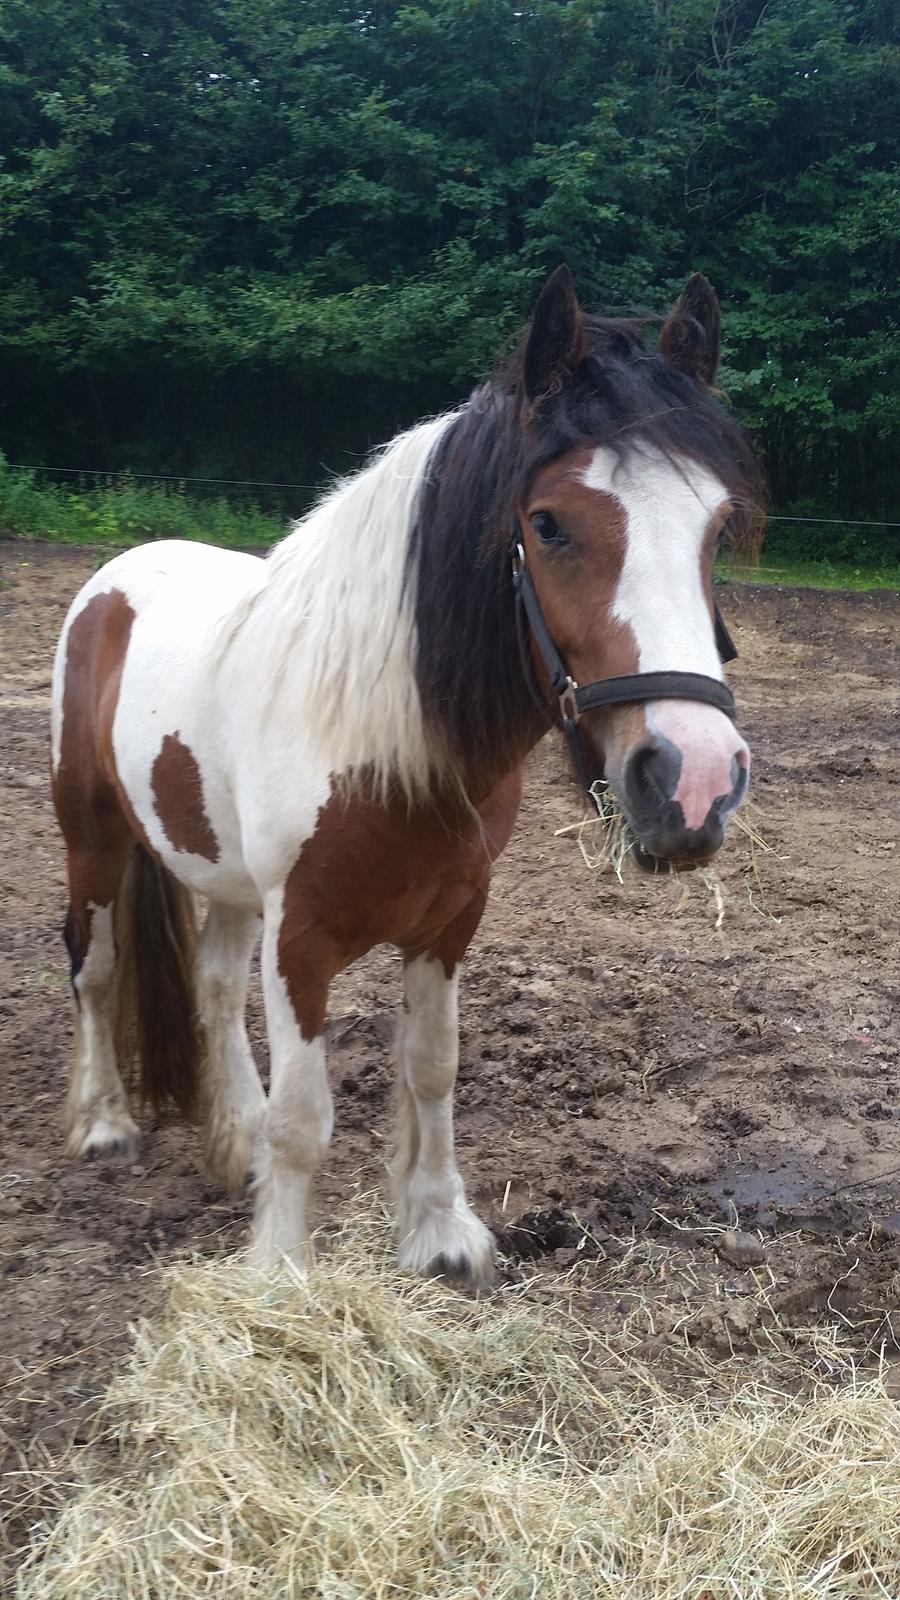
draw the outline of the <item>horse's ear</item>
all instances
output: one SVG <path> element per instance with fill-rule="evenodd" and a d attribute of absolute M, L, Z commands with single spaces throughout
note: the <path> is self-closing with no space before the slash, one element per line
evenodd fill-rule
<path fill-rule="evenodd" d="M 532 320 L 524 356 L 524 386 L 527 399 L 534 401 L 547 394 L 558 391 L 579 366 L 586 352 L 582 315 L 577 301 L 572 273 L 566 264 L 556 268 L 546 281 L 540 293 Z"/>
<path fill-rule="evenodd" d="M 659 343 L 660 351 L 672 367 L 707 385 L 713 385 L 719 363 L 721 318 L 718 298 L 707 278 L 702 273 L 695 273 L 690 278 L 663 327 Z"/>

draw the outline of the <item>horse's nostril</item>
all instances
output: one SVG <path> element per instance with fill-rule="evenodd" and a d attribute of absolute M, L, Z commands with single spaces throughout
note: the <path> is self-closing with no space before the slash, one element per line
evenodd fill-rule
<path fill-rule="evenodd" d="M 740 804 L 747 790 L 749 783 L 749 764 L 746 760 L 741 762 L 739 755 L 733 759 L 731 776 L 733 780 L 732 790 L 726 801 L 726 810 L 733 810 Z"/>
<path fill-rule="evenodd" d="M 648 745 L 635 752 L 629 764 L 628 777 L 628 786 L 636 800 L 654 805 L 671 800 L 677 788 L 681 770 L 681 757 L 676 747 L 667 740 L 658 744 Z"/>

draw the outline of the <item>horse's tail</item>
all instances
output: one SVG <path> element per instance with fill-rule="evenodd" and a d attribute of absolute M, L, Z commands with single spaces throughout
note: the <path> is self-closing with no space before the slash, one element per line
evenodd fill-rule
<path fill-rule="evenodd" d="M 115 911 L 115 929 L 118 952 L 116 984 L 115 1029 L 118 1060 L 137 1062 L 141 1097 L 159 1108 L 170 1098 L 185 1116 L 194 1117 L 197 1113 L 204 1037 L 198 1021 L 194 984 L 194 956 L 197 932 L 193 895 L 137 843 L 118 894 Z"/>

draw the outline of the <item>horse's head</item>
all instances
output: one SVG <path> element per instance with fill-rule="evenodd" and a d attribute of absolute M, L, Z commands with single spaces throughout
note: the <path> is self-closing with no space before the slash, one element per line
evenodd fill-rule
<path fill-rule="evenodd" d="M 629 325 L 585 317 L 578 307 L 569 272 L 556 271 L 541 294 L 520 363 L 525 469 L 515 517 L 525 565 L 554 647 L 577 685 L 631 674 L 686 673 L 721 682 L 711 571 L 725 524 L 747 516 L 757 502 L 755 469 L 743 435 L 710 391 L 718 361 L 719 311 L 714 291 L 699 274 L 691 279 L 662 330 L 658 354 L 650 354 Z M 748 785 L 750 751 L 726 711 L 686 694 L 684 698 L 646 698 L 584 712 L 579 725 L 588 779 L 606 777 L 636 835 L 644 866 L 661 860 L 683 865 L 707 862 L 721 846 L 727 815 L 740 804 Z M 549 693 L 547 659 L 531 629 L 535 675 Z"/>

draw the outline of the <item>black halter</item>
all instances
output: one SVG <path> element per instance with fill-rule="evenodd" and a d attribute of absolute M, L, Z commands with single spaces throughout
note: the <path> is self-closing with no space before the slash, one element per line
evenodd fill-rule
<path fill-rule="evenodd" d="M 578 778 L 587 793 L 591 795 L 591 782 L 577 725 L 584 712 L 605 707 L 667 698 L 688 699 L 714 706 L 734 720 L 736 715 L 735 698 L 725 683 L 700 673 L 673 671 L 649 672 L 606 678 L 581 686 L 571 677 L 549 633 L 525 559 L 524 548 L 515 525 L 511 542 L 512 577 L 516 599 L 517 623 L 522 664 L 533 698 L 551 721 L 551 710 L 536 689 L 526 647 L 523 619 L 527 621 L 554 695 L 557 699 L 561 725 L 567 739 Z M 716 645 L 723 664 L 736 658 L 737 652 L 716 604 L 714 612 Z"/>

